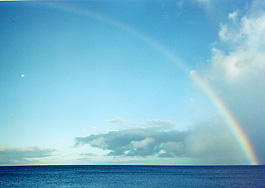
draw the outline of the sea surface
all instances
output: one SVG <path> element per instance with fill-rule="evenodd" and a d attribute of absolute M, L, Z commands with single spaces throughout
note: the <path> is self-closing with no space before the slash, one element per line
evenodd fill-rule
<path fill-rule="evenodd" d="M 70 165 L 66 166 L 4 166 L 0 167 L 0 187 L 84 187 L 98 188 L 109 187 L 125 187 L 123 188 L 135 187 L 139 188 L 142 187 L 146 188 L 163 187 L 169 188 L 178 187 L 265 187 L 265 166 L 138 166 L 108 165 L 88 165 L 74 166 Z"/>

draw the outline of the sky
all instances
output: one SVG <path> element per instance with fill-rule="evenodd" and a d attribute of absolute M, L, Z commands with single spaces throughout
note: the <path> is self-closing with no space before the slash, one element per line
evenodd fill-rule
<path fill-rule="evenodd" d="M 242 143 L 233 127 L 217 101 L 220 101 L 242 130 L 259 164 L 265 164 L 264 140 L 265 126 L 264 122 L 265 112 L 265 4 L 262 0 L 167 0 L 159 1 L 147 0 L 139 1 L 101 1 L 52 1 L 0 2 L 0 165 L 50 165 L 73 164 L 166 165 L 225 165 L 252 164 Z M 194 77 L 194 73 L 200 76 L 201 86 Z M 207 85 L 212 92 L 207 91 L 203 85 Z"/>

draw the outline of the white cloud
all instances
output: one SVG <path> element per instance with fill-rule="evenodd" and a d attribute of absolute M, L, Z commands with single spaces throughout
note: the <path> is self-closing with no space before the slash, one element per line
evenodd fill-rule
<path fill-rule="evenodd" d="M 129 125 L 131 126 L 135 126 L 144 128 L 147 127 L 158 127 L 167 129 L 168 128 L 177 128 L 177 124 L 175 122 L 168 120 L 149 120 L 145 122 L 130 122 L 126 121 L 121 118 L 118 118 L 110 120 L 107 121 L 114 124 L 123 125 L 127 125 L 123 127 L 127 128 L 125 127 Z"/>
<path fill-rule="evenodd" d="M 236 11 L 232 13 L 229 13 L 228 18 L 234 21 L 236 21 L 238 15 L 238 11 Z"/>
<path fill-rule="evenodd" d="M 137 149 L 140 148 L 144 148 L 148 146 L 150 144 L 154 142 L 154 139 L 149 137 L 147 138 L 146 138 L 140 141 L 131 141 L 131 143 L 132 147 Z"/>
<path fill-rule="evenodd" d="M 236 12 L 229 14 L 229 18 L 233 20 L 234 20 L 234 22 L 230 22 L 221 25 L 221 29 L 219 33 L 220 39 L 226 42 L 230 45 L 235 45 L 235 47 L 239 50 L 264 50 L 265 34 L 265 17 L 264 10 L 259 10 L 255 11 L 252 9 L 248 12 L 253 12 L 255 13 L 250 13 L 237 20 L 234 19 L 238 16 Z"/>
<path fill-rule="evenodd" d="M 229 36 L 227 36 L 228 34 L 228 29 L 226 25 L 221 25 L 221 29 L 219 33 L 219 37 L 223 40 L 225 41 L 228 40 Z"/>
<path fill-rule="evenodd" d="M 146 124 L 148 125 L 146 126 L 153 127 L 158 127 L 167 129 L 170 128 L 177 128 L 177 124 L 175 122 L 168 120 L 149 120 Z"/>
<path fill-rule="evenodd" d="M 100 137 L 96 139 L 90 141 L 89 144 L 93 147 L 103 147 L 105 145 L 105 141 L 104 137 Z"/>
<path fill-rule="evenodd" d="M 228 46 L 228 52 L 225 52 L 219 49 L 213 48 L 212 50 L 213 54 L 208 68 L 206 72 L 203 76 L 206 81 L 209 82 L 232 112 L 241 124 L 243 129 L 250 138 L 250 140 L 258 154 L 260 159 L 264 164 L 265 160 L 265 153 L 263 152 L 262 145 L 264 146 L 265 142 L 262 138 L 261 128 L 264 130 L 265 104 L 265 20 L 265 5 L 264 1 L 254 1 L 246 14 L 242 18 L 234 19 L 236 16 L 235 12 L 229 16 L 233 21 L 221 25 L 219 36 L 223 43 Z M 199 144 L 196 148 L 204 149 Z"/>
<path fill-rule="evenodd" d="M 31 164 L 35 162 L 36 162 L 37 159 L 47 157 L 52 156 L 52 153 L 56 150 L 52 149 L 49 149 L 37 147 L 18 148 L 12 147 L 6 147 L 0 146 L 0 164 L 4 165 L 17 164 Z"/>
<path fill-rule="evenodd" d="M 253 7 L 257 8 L 257 1 L 256 1 L 252 4 L 256 4 L 250 9 L 248 14 L 237 21 L 232 23 L 222 24 L 219 34 L 220 39 L 227 44 L 230 48 L 230 52 L 226 54 L 220 50 L 213 48 L 213 56 L 211 62 L 211 66 L 209 72 L 210 77 L 216 80 L 220 80 L 228 82 L 240 82 L 243 80 L 247 80 L 255 77 L 264 75 L 265 65 L 265 54 L 264 56 L 265 48 L 265 11 L 261 10 L 253 11 Z M 235 13 L 229 14 L 229 18 L 234 19 L 237 15 L 236 11 Z M 261 79 L 265 77 L 264 76 L 259 78 Z M 224 74 L 225 79 L 222 78 Z M 263 2 L 262 5 L 265 6 Z"/>
<path fill-rule="evenodd" d="M 227 55 L 226 55 L 220 50 L 214 48 L 212 49 L 213 55 L 213 57 L 212 57 L 210 70 L 208 74 L 209 78 L 217 80 L 226 81 L 227 83 L 238 82 L 249 78 L 250 77 L 255 77 L 257 73 L 261 75 L 264 70 L 265 66 L 264 61 L 265 61 L 265 57 L 263 53 L 257 51 L 249 50 L 241 50 L 232 51 Z"/>

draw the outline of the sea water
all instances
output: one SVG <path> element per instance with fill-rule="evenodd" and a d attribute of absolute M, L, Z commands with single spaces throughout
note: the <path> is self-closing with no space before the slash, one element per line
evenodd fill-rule
<path fill-rule="evenodd" d="M 121 187 L 127 188 L 128 187 L 142 187 L 146 188 L 163 187 L 169 188 L 176 187 L 265 187 L 265 166 L 138 166 L 108 165 L 92 165 L 72 166 L 67 166 L 4 166 L 0 167 L 0 187 L 82 187 L 89 187 L 93 188 L 114 187 L 116 188 Z"/>

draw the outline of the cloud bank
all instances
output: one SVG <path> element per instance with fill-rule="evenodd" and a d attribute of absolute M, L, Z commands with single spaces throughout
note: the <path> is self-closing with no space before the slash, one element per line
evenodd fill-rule
<path fill-rule="evenodd" d="M 194 164 L 244 164 L 246 161 L 239 150 L 237 145 L 228 131 L 223 127 L 221 122 L 216 120 L 211 122 L 201 124 L 197 126 L 192 130 L 184 131 L 179 131 L 171 127 L 163 126 L 149 126 L 132 128 L 118 131 L 113 131 L 103 134 L 92 135 L 84 137 L 76 137 L 76 146 L 82 145 L 86 145 L 108 151 L 107 156 L 118 157 L 116 156 L 125 157 L 154 157 L 160 160 L 167 158 L 186 158 L 190 159 L 190 162 Z M 165 121 L 156 121 L 157 122 L 167 122 Z M 177 159 L 175 164 L 178 164 Z"/>
<path fill-rule="evenodd" d="M 52 149 L 46 149 L 38 147 L 19 148 L 11 147 L 6 147 L 0 146 L 0 163 L 1 165 L 20 164 L 31 164 L 38 161 L 37 160 L 38 158 L 42 158 L 50 156 L 52 156 L 52 153 L 56 150 Z"/>

